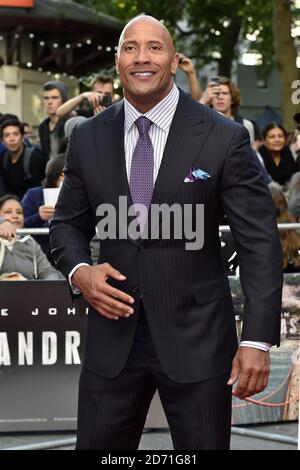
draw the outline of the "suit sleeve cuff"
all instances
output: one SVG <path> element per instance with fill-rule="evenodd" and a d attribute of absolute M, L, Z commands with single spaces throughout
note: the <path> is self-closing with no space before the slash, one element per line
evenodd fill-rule
<path fill-rule="evenodd" d="M 270 350 L 272 346 L 271 344 L 262 342 L 246 341 L 242 341 L 240 344 L 241 347 L 250 347 L 262 350 L 266 352 Z"/>
<path fill-rule="evenodd" d="M 89 264 L 85 263 L 79 263 L 72 269 L 68 276 L 70 286 L 73 293 L 74 294 L 79 294 L 81 293 L 80 290 L 72 285 L 72 281 L 71 280 L 73 275 L 78 268 L 82 266 L 89 266 Z"/>

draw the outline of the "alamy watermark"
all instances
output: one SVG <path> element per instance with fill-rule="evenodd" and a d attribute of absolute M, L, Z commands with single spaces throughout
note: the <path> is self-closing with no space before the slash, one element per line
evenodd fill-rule
<path fill-rule="evenodd" d="M 5 82 L 1 80 L 0 81 L 0 105 L 5 105 L 6 103 L 6 89 Z"/>
<path fill-rule="evenodd" d="M 127 205 L 127 196 L 119 196 L 119 203 L 118 208 L 109 203 L 101 204 L 97 207 L 96 215 L 102 219 L 97 223 L 96 231 L 99 240 L 110 239 L 124 239 L 143 240 L 147 239 L 156 240 L 161 239 L 166 240 L 175 239 L 179 240 L 183 239 L 186 240 L 185 246 L 186 250 L 200 250 L 204 244 L 204 204 L 174 204 L 170 206 L 166 204 L 151 204 L 151 210 L 147 219 L 148 211 L 147 207 L 141 204 Z M 171 226 L 173 229 L 171 234 Z"/>
<path fill-rule="evenodd" d="M 291 86 L 293 90 L 294 88 L 295 90 L 291 96 L 291 100 L 294 105 L 299 105 L 300 103 L 300 80 L 297 80 L 293 81 Z"/>

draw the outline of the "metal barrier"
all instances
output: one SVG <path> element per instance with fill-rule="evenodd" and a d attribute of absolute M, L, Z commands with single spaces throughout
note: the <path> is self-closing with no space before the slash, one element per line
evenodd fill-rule
<path fill-rule="evenodd" d="M 49 229 L 47 228 L 24 228 L 22 229 L 18 229 L 17 232 L 18 235 L 48 235 L 49 233 Z M 300 232 L 300 223 L 292 223 L 288 224 L 278 224 L 278 229 L 279 231 L 284 230 L 299 230 Z M 231 230 L 229 226 L 227 225 L 220 225 L 219 227 L 219 231 L 223 233 L 230 232 Z"/>
<path fill-rule="evenodd" d="M 275 433 L 263 432 L 249 429 L 232 427 L 230 432 L 235 435 L 254 438 L 264 440 L 268 440 L 273 442 L 277 442 L 297 446 L 298 442 L 297 438 Z M 54 439 L 34 444 L 33 443 L 29 444 L 12 447 L 4 448 L 0 449 L 1 450 L 7 450 L 11 451 L 20 450 L 44 450 L 49 449 L 66 447 L 75 446 L 76 442 L 76 437 L 70 437 L 68 438 L 58 439 Z M 168 429 L 164 429 L 159 431 L 168 433 L 170 431 Z"/>

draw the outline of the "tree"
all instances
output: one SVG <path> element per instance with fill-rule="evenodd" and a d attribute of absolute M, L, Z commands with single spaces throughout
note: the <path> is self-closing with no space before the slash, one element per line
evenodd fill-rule
<path fill-rule="evenodd" d="M 291 103 L 291 85 L 293 81 L 298 79 L 298 71 L 296 67 L 296 49 L 295 42 L 291 36 L 291 30 L 296 13 L 291 7 L 292 2 L 288 0 L 227 0 L 178 0 L 164 2 L 160 0 L 110 0 L 77 0 L 78 2 L 97 9 L 104 13 L 126 20 L 140 13 L 145 13 L 162 19 L 173 35 L 177 49 L 196 61 L 198 68 L 217 61 L 219 75 L 231 76 L 233 62 L 240 58 L 241 45 L 250 52 L 260 53 L 261 57 L 261 65 L 257 66 L 258 74 L 263 78 L 267 78 L 275 63 L 278 68 L 281 81 L 281 89 L 284 123 L 290 130 L 293 126 L 292 116 L 298 111 L 297 106 Z"/>
<path fill-rule="evenodd" d="M 265 0 L 262 5 L 261 0 L 226 0 L 181 0 L 166 2 L 159 0 L 110 0 L 77 0 L 78 2 L 97 9 L 104 13 L 126 20 L 140 13 L 145 13 L 163 20 L 166 25 L 172 32 L 177 48 L 196 61 L 199 67 L 216 61 L 218 65 L 218 74 L 230 77 L 233 61 L 239 57 L 238 43 L 245 35 L 259 31 L 255 43 L 255 49 L 266 58 L 272 57 L 272 39 L 268 40 L 272 34 L 271 20 L 272 6 L 272 0 Z M 270 69 L 270 59 L 263 63 L 268 64 Z"/>
<path fill-rule="evenodd" d="M 292 89 L 292 83 L 300 77 L 296 65 L 297 52 L 294 41 L 291 35 L 292 17 L 290 4 L 290 0 L 273 0 L 273 31 L 275 55 L 275 61 L 278 68 L 281 84 L 281 101 L 283 113 L 283 119 L 285 127 L 290 130 L 294 128 L 295 124 L 293 120 L 293 116 L 295 113 L 300 111 L 299 105 L 293 104 L 291 98 L 293 90 Z"/>

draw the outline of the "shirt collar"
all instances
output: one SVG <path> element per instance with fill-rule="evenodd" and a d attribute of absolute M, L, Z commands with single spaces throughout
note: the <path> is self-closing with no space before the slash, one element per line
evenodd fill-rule
<path fill-rule="evenodd" d="M 155 124 L 163 130 L 166 131 L 168 130 L 170 126 L 178 103 L 179 95 L 179 91 L 175 83 L 167 96 L 154 107 L 148 111 L 144 114 L 140 113 L 129 101 L 124 98 L 125 122 L 125 128 L 128 133 L 130 131 L 134 123 L 140 116 L 144 116 L 151 120 Z"/>

